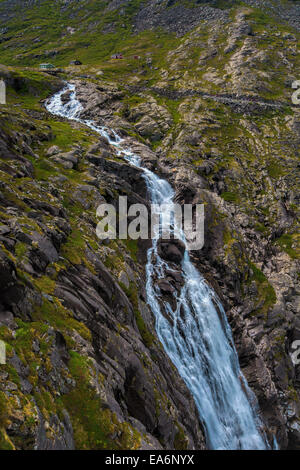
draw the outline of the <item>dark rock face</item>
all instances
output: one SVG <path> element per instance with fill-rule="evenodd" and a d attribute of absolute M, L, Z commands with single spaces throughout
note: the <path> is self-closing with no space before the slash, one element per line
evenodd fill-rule
<path fill-rule="evenodd" d="M 118 175 L 120 179 L 124 181 L 124 185 L 130 180 L 130 185 L 134 191 L 139 194 L 146 194 L 146 187 L 145 182 L 142 175 L 143 173 L 142 171 L 127 164 L 111 161 L 105 158 L 102 152 L 102 156 L 90 155 L 89 153 L 87 156 L 88 161 L 92 163 L 98 168 L 103 171 L 110 174 L 114 174 Z M 109 157 L 109 154 L 106 154 L 106 157 Z"/>
<path fill-rule="evenodd" d="M 227 11 L 214 8 L 209 5 L 202 5 L 194 7 L 191 14 L 190 8 L 188 8 L 183 5 L 173 5 L 173 2 L 158 3 L 152 0 L 146 5 L 144 5 L 134 19 L 135 30 L 138 32 L 159 27 L 171 32 L 175 32 L 178 36 L 182 36 L 190 31 L 202 21 L 213 21 L 218 19 L 226 20 L 228 15 Z"/>
<path fill-rule="evenodd" d="M 158 241 L 158 253 L 160 257 L 167 261 L 169 261 L 173 262 L 177 264 L 180 264 L 184 256 L 185 250 L 185 246 L 183 242 L 179 240 L 171 240 L 166 241 L 162 239 Z"/>
<path fill-rule="evenodd" d="M 61 100 L 63 104 L 65 104 L 70 101 L 70 98 L 71 92 L 69 91 L 65 93 L 61 96 Z"/>
<path fill-rule="evenodd" d="M 36 446 L 36 450 L 74 450 L 75 446 L 73 438 L 73 430 L 71 421 L 68 414 L 65 409 L 63 413 L 64 414 L 62 422 L 61 420 L 60 422 L 57 416 L 52 417 L 49 424 L 53 427 L 57 427 L 63 425 L 63 433 L 54 440 L 47 438 L 45 427 L 45 423 L 43 417 L 41 413 L 39 413 L 40 424 L 37 433 L 38 436 Z"/>
<path fill-rule="evenodd" d="M 22 285 L 18 283 L 15 267 L 12 261 L 6 256 L 4 252 L 0 252 L 0 278 L 1 300 L 2 308 L 5 308 L 13 306 L 13 304 L 21 300 L 23 296 L 23 289 Z"/>
<path fill-rule="evenodd" d="M 284 5 L 278 0 L 274 2 L 261 0 L 246 0 L 245 3 L 251 6 L 258 8 L 262 8 L 269 13 L 271 13 L 275 16 L 279 17 L 287 22 L 296 29 L 300 30 L 300 7 L 297 1 L 291 1 L 288 5 Z"/>
<path fill-rule="evenodd" d="M 150 369 L 145 370 L 140 359 L 140 353 L 136 351 L 137 346 L 148 356 L 147 350 L 138 337 L 136 322 L 132 307 L 124 293 L 118 286 L 103 264 L 91 253 L 88 256 L 95 266 L 96 275 L 92 276 L 88 270 L 78 267 L 64 274 L 59 279 L 55 293 L 58 297 L 64 299 L 64 305 L 73 311 L 77 319 L 84 322 L 92 332 L 94 349 L 99 361 L 99 370 L 107 379 L 108 404 L 117 414 L 120 419 L 124 414 L 135 419 L 143 425 L 148 434 L 157 437 L 168 448 L 173 446 L 176 430 L 170 416 L 163 411 L 156 413 L 157 402 L 153 382 L 155 381 L 157 387 L 169 395 L 174 378 L 172 370 L 166 363 L 165 355 L 160 352 L 154 343 L 151 347 L 151 351 L 156 357 L 156 364 L 152 364 Z M 174 399 L 177 410 L 181 410 L 183 420 L 185 406 L 189 406 L 187 401 L 188 395 L 182 382 Z M 117 323 L 125 324 L 127 328 L 127 334 L 117 337 Z M 164 378 L 161 386 L 156 379 L 160 380 L 162 368 L 164 371 Z M 69 285 L 76 286 L 76 291 L 68 289 Z M 192 434 L 194 440 L 192 445 L 196 445 L 196 435 Z M 178 375 L 175 382 L 178 383 Z M 88 288 L 89 294 L 85 293 Z"/>

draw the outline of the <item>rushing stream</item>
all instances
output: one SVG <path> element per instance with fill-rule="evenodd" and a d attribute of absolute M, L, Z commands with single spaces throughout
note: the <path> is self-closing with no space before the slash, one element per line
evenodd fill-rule
<path fill-rule="evenodd" d="M 181 266 L 184 280 L 180 295 L 174 294 L 176 309 L 166 301 L 162 302 L 157 280 L 165 277 L 165 272 L 174 270 L 158 254 L 159 229 L 157 226 L 152 247 L 148 252 L 148 261 L 146 269 L 147 279 L 147 300 L 155 317 L 157 334 L 171 360 L 194 397 L 206 434 L 207 444 L 210 449 L 224 449 L 228 450 L 247 449 L 270 449 L 261 422 L 256 397 L 250 389 L 241 371 L 230 328 L 223 307 L 215 294 L 191 262 L 187 250 Z M 143 169 L 152 205 L 173 204 L 174 191 L 168 182 L 160 178 L 148 169 L 143 168 L 140 158 L 123 145 L 123 141 L 115 132 L 104 127 L 98 127 L 94 122 L 80 118 L 83 109 L 76 97 L 74 85 L 68 84 L 66 88 L 53 96 L 46 105 L 47 110 L 56 115 L 80 122 L 108 139 L 128 162 Z M 71 91 L 70 101 L 63 104 L 60 96 L 68 90 Z M 181 240 L 185 243 L 184 234 L 180 233 Z"/>

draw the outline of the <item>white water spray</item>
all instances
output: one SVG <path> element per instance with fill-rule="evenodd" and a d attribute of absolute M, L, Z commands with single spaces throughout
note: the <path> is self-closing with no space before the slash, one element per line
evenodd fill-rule
<path fill-rule="evenodd" d="M 187 251 L 181 266 L 184 282 L 180 295 L 174 294 L 176 308 L 166 301 L 162 302 L 160 290 L 156 281 L 164 278 L 166 271 L 172 272 L 174 269 L 158 255 L 159 225 L 154 232 L 153 246 L 148 252 L 148 261 L 146 269 L 147 279 L 147 300 L 155 317 L 157 334 L 165 349 L 193 396 L 206 434 L 207 444 L 210 449 L 236 450 L 241 449 L 270 449 L 259 414 L 256 397 L 250 389 L 241 371 L 230 328 L 223 307 L 215 294 L 191 262 Z M 141 159 L 128 148 L 124 148 L 122 139 L 113 131 L 98 126 L 92 121 L 79 119 L 83 109 L 75 94 L 75 85 L 68 84 L 65 89 L 53 96 L 46 105 L 47 110 L 56 115 L 80 122 L 108 139 L 128 162 L 144 170 L 144 176 L 150 196 L 151 203 L 160 206 L 164 204 L 173 204 L 175 194 L 168 182 L 160 178 L 149 170 L 142 167 Z M 69 101 L 63 105 L 60 97 L 67 91 L 71 92 Z M 184 234 L 180 232 L 180 238 L 185 243 Z M 110 137 L 112 131 L 114 139 Z M 179 233 L 175 226 L 175 232 Z"/>

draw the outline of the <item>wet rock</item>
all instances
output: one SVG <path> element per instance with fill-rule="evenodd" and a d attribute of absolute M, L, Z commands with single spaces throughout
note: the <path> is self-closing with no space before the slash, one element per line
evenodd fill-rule
<path fill-rule="evenodd" d="M 61 101 L 64 105 L 65 104 L 70 101 L 70 99 L 72 92 L 70 91 L 69 91 L 65 92 L 65 93 L 61 95 Z"/>
<path fill-rule="evenodd" d="M 166 280 L 161 280 L 157 282 L 157 284 L 162 294 L 167 295 L 172 295 L 175 291 L 171 284 Z"/>
<path fill-rule="evenodd" d="M 160 257 L 167 261 L 173 262 L 177 264 L 180 264 L 183 259 L 186 248 L 184 243 L 182 241 L 178 240 L 164 240 L 160 239 L 158 242 L 158 253 Z"/>
<path fill-rule="evenodd" d="M 9 227 L 5 225 L 1 225 L 3 226 L 0 226 L 0 235 L 7 235 L 11 231 Z"/>

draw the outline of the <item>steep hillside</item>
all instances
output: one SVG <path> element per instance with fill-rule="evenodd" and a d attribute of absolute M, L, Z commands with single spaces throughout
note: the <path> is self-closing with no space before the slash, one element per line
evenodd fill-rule
<path fill-rule="evenodd" d="M 300 78 L 299 47 L 299 2 L 259 1 L 110 1 L 0 1 L 0 75 L 8 84 L 8 104 L 0 109 L 0 337 L 7 345 L 8 364 L 0 366 L 0 448 L 181 449 L 206 448 L 204 434 L 192 397 L 159 342 L 145 293 L 145 244 L 132 241 L 99 242 L 96 236 L 96 208 L 100 202 L 116 203 L 119 195 L 128 195 L 130 202 L 146 202 L 146 190 L 140 173 L 117 156 L 114 147 L 84 126 L 51 116 L 44 108 L 44 100 L 63 86 L 63 80 L 73 81 L 83 108 L 83 116 L 118 131 L 148 166 L 173 184 L 178 202 L 206 203 L 206 237 L 204 249 L 191 254 L 194 263 L 220 297 L 230 321 L 243 372 L 258 399 L 266 432 L 271 443 L 275 434 L 280 448 L 300 449 L 299 389 L 300 369 L 291 362 L 292 343 L 300 338 L 299 301 L 299 190 L 300 107 L 292 104 L 292 83 Z M 37 71 L 36 65 L 47 60 L 62 69 L 52 75 Z M 168 277 L 161 292 L 163 300 L 179 282 Z M 111 60 L 113 52 L 123 52 L 124 60 Z M 71 59 L 81 59 L 83 66 L 68 66 Z"/>
<path fill-rule="evenodd" d="M 160 1 L 152 0 L 115 0 L 111 1 L 91 0 L 87 1 L 79 0 L 34 0 L 30 1 L 18 0 L 1 0 L 0 5 L 0 47 L 2 62 L 17 65 L 34 65 L 47 60 L 53 61 L 56 65 L 65 66 L 75 55 L 86 64 L 98 64 L 103 59 L 107 59 L 121 48 L 132 54 L 168 46 L 171 39 L 182 36 L 200 24 L 213 25 L 215 20 L 221 20 L 225 23 L 229 23 L 234 10 L 241 5 L 250 5 L 256 8 L 262 8 L 269 18 L 274 18 L 279 22 L 299 28 L 300 9 L 298 1 L 282 2 L 278 0 L 273 1 L 249 0 L 242 2 L 238 0 L 225 1 L 221 0 L 200 1 L 196 0 L 175 1 L 165 0 Z M 155 30 L 155 35 L 149 32 Z"/>

